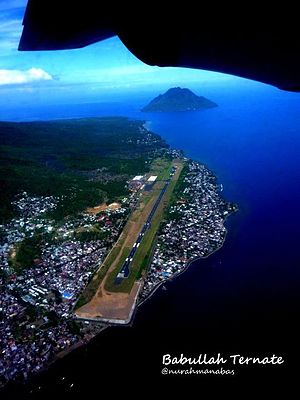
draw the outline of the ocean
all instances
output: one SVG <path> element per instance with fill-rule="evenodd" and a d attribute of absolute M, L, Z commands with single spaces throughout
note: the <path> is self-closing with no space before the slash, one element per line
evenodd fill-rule
<path fill-rule="evenodd" d="M 187 156 L 205 163 L 216 175 L 224 188 L 222 196 L 238 205 L 239 211 L 225 222 L 228 232 L 224 247 L 206 259 L 194 262 L 185 273 L 165 285 L 167 290 L 160 289 L 138 309 L 131 327 L 107 329 L 88 344 L 52 365 L 47 371 L 26 385 L 11 389 L 41 395 L 95 392 L 100 394 L 103 388 L 131 393 L 136 382 L 142 382 L 149 390 L 157 385 L 205 385 L 246 383 L 257 382 L 275 387 L 295 378 L 299 352 L 298 339 L 300 264 L 299 250 L 300 226 L 300 167 L 300 95 L 281 91 L 269 86 L 248 82 L 244 85 L 229 87 L 205 87 L 203 95 L 216 102 L 220 107 L 197 112 L 171 113 L 142 113 L 138 110 L 152 98 L 151 94 L 137 96 L 124 102 L 56 106 L 48 109 L 28 109 L 17 116 L 6 114 L 9 119 L 47 119 L 112 115 L 123 115 L 148 121 L 148 127 L 163 137 L 173 147 L 183 149 Z M 162 355 L 178 356 L 182 353 L 193 358 L 202 353 L 213 356 L 219 353 L 225 357 L 238 354 L 245 357 L 261 357 L 282 356 L 284 361 L 283 365 L 229 365 L 224 367 L 234 369 L 234 375 L 162 375 Z M 108 383 L 112 377 L 116 384 Z"/>

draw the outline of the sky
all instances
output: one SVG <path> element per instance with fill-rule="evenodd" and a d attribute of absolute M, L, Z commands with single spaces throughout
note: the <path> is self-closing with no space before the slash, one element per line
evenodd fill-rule
<path fill-rule="evenodd" d="M 94 101 L 122 93 L 137 93 L 143 90 L 149 90 L 155 87 L 159 93 L 171 86 L 184 86 L 188 84 L 217 85 L 227 84 L 231 81 L 239 79 L 228 75 L 205 71 L 179 68 L 164 68 L 149 66 L 143 63 L 130 53 L 120 40 L 116 37 L 80 49 L 61 51 L 20 52 L 17 50 L 22 30 L 22 22 L 26 6 L 28 0 L 0 0 L 0 106 L 11 107 L 18 105 L 25 105 L 38 101 L 51 103 L 76 101 L 83 102 Z"/>

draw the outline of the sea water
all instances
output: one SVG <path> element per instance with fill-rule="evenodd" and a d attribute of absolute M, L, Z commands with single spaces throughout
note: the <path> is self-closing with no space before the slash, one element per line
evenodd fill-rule
<path fill-rule="evenodd" d="M 218 104 L 217 108 L 196 112 L 170 113 L 140 113 L 140 108 L 152 97 L 148 94 L 127 102 L 108 104 L 103 103 L 36 109 L 23 115 L 23 119 L 47 119 L 111 115 L 122 115 L 147 120 L 149 129 L 159 134 L 173 147 L 183 149 L 187 156 L 205 163 L 216 175 L 224 188 L 222 196 L 238 205 L 239 211 L 225 222 L 228 232 L 224 246 L 209 258 L 194 262 L 184 274 L 166 284 L 167 290 L 159 290 L 137 310 L 133 325 L 128 328 L 109 328 L 84 347 L 74 352 L 52 366 L 48 371 L 26 386 L 26 390 L 44 393 L 84 392 L 95 389 L 95 382 L 104 383 L 112 376 L 119 382 L 128 382 L 129 389 L 136 380 L 165 383 L 167 378 L 161 376 L 162 355 L 168 353 L 175 355 L 186 353 L 194 357 L 202 353 L 240 354 L 247 356 L 282 355 L 286 361 L 282 369 L 267 367 L 263 369 L 255 366 L 235 371 L 238 376 L 246 378 L 251 373 L 257 379 L 278 379 L 289 376 L 298 354 L 298 320 L 300 264 L 299 255 L 300 220 L 299 216 L 300 192 L 300 94 L 284 92 L 272 87 L 255 83 L 238 87 L 206 88 L 205 95 Z M 172 382 L 178 377 L 171 376 Z"/>

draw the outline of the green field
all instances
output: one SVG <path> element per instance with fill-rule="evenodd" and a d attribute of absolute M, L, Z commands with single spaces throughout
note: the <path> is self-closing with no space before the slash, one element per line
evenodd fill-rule
<path fill-rule="evenodd" d="M 150 172 L 151 175 L 155 175 L 158 177 L 157 180 L 164 180 L 168 179 L 171 169 L 172 165 L 172 161 L 170 159 L 162 158 L 157 158 L 152 162 Z"/>
<path fill-rule="evenodd" d="M 21 241 L 14 246 L 14 251 L 10 252 L 9 262 L 11 269 L 17 274 L 21 274 L 24 269 L 31 268 L 34 264 L 40 258 L 43 246 L 47 243 L 53 242 L 53 236 L 48 233 L 37 233 L 31 237 L 26 237 Z"/>
<path fill-rule="evenodd" d="M 108 276 L 106 281 L 105 284 L 105 289 L 109 291 L 118 291 L 120 290 L 115 290 L 120 286 L 116 285 L 115 284 L 115 280 L 119 272 L 119 268 L 115 268 Z M 123 249 L 119 259 L 119 265 L 123 265 L 131 250 L 131 248 L 125 247 Z"/>
<path fill-rule="evenodd" d="M 15 273 L 21 273 L 25 269 L 30 267 L 34 264 L 34 260 L 39 258 L 41 254 L 42 239 L 41 235 L 37 235 L 30 238 L 26 238 L 18 244 L 15 248 L 15 253 L 14 257 L 10 256 L 9 262 Z"/>
<path fill-rule="evenodd" d="M 75 306 L 75 310 L 79 308 L 90 301 L 95 294 L 100 284 L 105 276 L 106 276 L 107 272 L 113 261 L 118 255 L 122 246 L 124 243 L 124 239 L 120 239 L 113 247 L 103 263 L 94 275 L 90 281 L 82 292 Z"/>

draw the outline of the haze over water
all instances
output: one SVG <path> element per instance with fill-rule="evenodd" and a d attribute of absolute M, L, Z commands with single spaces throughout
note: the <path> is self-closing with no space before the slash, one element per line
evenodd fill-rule
<path fill-rule="evenodd" d="M 140 113 L 139 109 L 159 93 L 146 93 L 111 103 L 56 106 L 45 108 L 27 109 L 14 115 L 6 114 L 8 119 L 46 119 L 114 115 L 122 115 L 147 120 L 151 130 L 159 134 L 173 147 L 183 149 L 187 156 L 205 163 L 216 175 L 224 187 L 223 195 L 228 200 L 238 204 L 239 212 L 227 221 L 228 234 L 224 247 L 207 259 L 195 261 L 183 275 L 166 285 L 167 291 L 160 290 L 138 310 L 133 327 L 108 329 L 85 348 L 75 352 L 56 364 L 37 381 L 43 393 L 47 393 L 57 387 L 63 394 L 73 382 L 75 391 L 85 391 L 100 376 L 105 380 L 113 370 L 114 377 L 141 379 L 167 382 L 160 376 L 161 364 L 161 355 L 167 353 L 197 355 L 201 353 L 239 354 L 254 356 L 275 354 L 285 356 L 290 366 L 295 362 L 299 332 L 296 327 L 298 318 L 300 265 L 298 246 L 300 230 L 299 206 L 300 200 L 300 167 L 300 94 L 283 92 L 271 87 L 252 82 L 247 82 L 243 85 L 215 88 L 190 86 L 196 94 L 205 96 L 217 103 L 220 107 L 198 112 L 168 113 Z M 258 379 L 279 379 L 291 372 L 284 366 L 282 370 L 254 368 L 239 369 L 238 374 L 246 379 L 251 373 Z M 185 382 L 202 381 L 204 377 L 184 377 Z M 177 377 L 169 377 L 168 382 L 175 381 Z M 213 382 L 217 377 L 210 377 Z"/>

